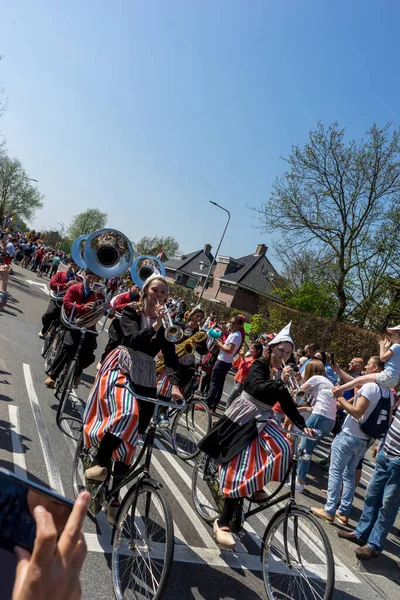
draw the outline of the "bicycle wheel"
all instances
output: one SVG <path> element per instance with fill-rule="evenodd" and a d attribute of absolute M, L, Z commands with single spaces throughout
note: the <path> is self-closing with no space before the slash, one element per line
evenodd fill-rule
<path fill-rule="evenodd" d="M 44 369 L 46 373 L 48 373 L 61 347 L 62 342 L 64 334 L 64 332 L 62 329 L 58 329 L 55 334 L 52 340 L 46 353 L 44 365 Z"/>
<path fill-rule="evenodd" d="M 198 444 L 201 439 L 207 434 L 211 426 L 211 414 L 208 405 L 203 401 L 191 400 L 186 407 L 178 411 L 174 419 L 171 433 L 172 439 L 172 443 L 175 453 L 184 460 L 189 460 L 196 457 L 199 453 Z"/>
<path fill-rule="evenodd" d="M 112 574 L 115 597 L 119 600 L 158 600 L 162 594 L 172 567 L 174 539 L 173 522 L 170 508 L 164 496 L 162 489 L 150 482 L 141 482 L 139 486 L 138 495 L 136 500 L 137 487 L 133 487 L 125 498 L 118 514 L 114 531 L 112 555 Z"/>
<path fill-rule="evenodd" d="M 66 404 L 68 399 L 70 395 L 76 370 L 77 364 L 76 360 L 73 359 L 69 365 L 64 378 L 61 385 L 60 392 L 59 404 L 57 409 L 56 420 L 57 424 L 59 424 L 61 420 L 61 417 L 65 409 Z"/>
<path fill-rule="evenodd" d="M 201 452 L 198 457 L 192 475 L 192 496 L 194 505 L 197 513 L 207 522 L 212 524 L 222 511 L 224 498 L 219 488 L 218 465 L 214 459 Z"/>
<path fill-rule="evenodd" d="M 269 523 L 264 535 L 262 551 L 262 562 L 264 584 L 268 600 L 303 600 L 311 598 L 322 600 L 328 600 L 332 598 L 334 583 L 334 562 L 332 550 L 329 540 L 321 524 L 305 508 L 294 506 L 289 509 L 287 523 L 285 516 L 285 508 L 277 512 Z M 287 544 L 287 556 L 285 549 L 285 540 Z"/>
<path fill-rule="evenodd" d="M 45 335 L 45 337 L 42 350 L 42 356 L 45 358 L 48 350 L 51 344 L 53 338 L 56 331 L 57 324 L 54 320 L 50 325 Z"/>

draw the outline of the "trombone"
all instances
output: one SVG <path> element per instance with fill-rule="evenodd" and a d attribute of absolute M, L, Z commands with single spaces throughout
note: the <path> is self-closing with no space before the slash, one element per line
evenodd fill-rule
<path fill-rule="evenodd" d="M 300 385 L 293 372 L 289 377 L 288 381 L 285 386 L 295 402 L 299 406 L 305 406 L 309 404 L 311 400 L 311 396 L 309 392 L 302 390 Z M 288 366 L 283 360 L 282 362 L 284 367 Z"/>

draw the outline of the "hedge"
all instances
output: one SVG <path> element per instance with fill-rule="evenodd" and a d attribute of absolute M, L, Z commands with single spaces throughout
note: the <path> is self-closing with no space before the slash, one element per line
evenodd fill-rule
<path fill-rule="evenodd" d="M 269 331 L 277 332 L 285 326 L 288 322 L 292 321 L 291 333 L 295 342 L 296 349 L 315 342 L 320 349 L 329 352 L 334 352 L 335 360 L 345 368 L 353 357 L 363 357 L 366 362 L 370 356 L 379 354 L 379 347 L 377 341 L 377 332 L 362 329 L 352 325 L 341 322 L 334 322 L 308 313 L 304 313 L 271 302 L 264 305 L 264 311 L 269 324 Z"/>
<path fill-rule="evenodd" d="M 267 332 L 277 332 L 285 326 L 288 322 L 292 321 L 291 331 L 294 339 L 296 348 L 304 348 L 304 346 L 313 342 L 317 344 L 320 349 L 335 354 L 335 358 L 345 369 L 353 357 L 358 356 L 363 357 L 366 362 L 370 356 L 379 354 L 379 348 L 376 337 L 378 332 L 362 329 L 346 323 L 331 321 L 311 314 L 298 311 L 272 301 L 263 301 L 259 310 L 260 316 L 267 322 Z M 222 304 L 202 299 L 201 305 L 207 315 L 213 310 L 219 320 L 227 320 L 238 312 Z M 198 304 L 198 297 L 188 288 L 175 284 L 169 285 L 171 295 L 183 298 L 188 305 L 191 303 Z M 248 313 L 243 313 L 248 324 L 252 321 L 252 315 Z"/>

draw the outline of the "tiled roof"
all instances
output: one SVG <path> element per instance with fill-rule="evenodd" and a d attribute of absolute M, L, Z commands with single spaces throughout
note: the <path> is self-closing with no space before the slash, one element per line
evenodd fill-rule
<path fill-rule="evenodd" d="M 207 273 L 213 259 L 213 255 L 209 252 L 207 253 L 202 249 L 188 254 L 182 259 L 172 259 L 163 263 L 166 269 L 170 268 L 188 275 L 192 275 L 193 273 L 197 273 L 197 274 L 202 272 Z M 200 263 L 203 262 L 205 266 L 201 272 L 200 270 Z"/>
<path fill-rule="evenodd" d="M 247 255 L 236 260 L 244 265 L 222 276 L 221 279 L 235 283 L 240 287 L 241 285 L 259 294 L 267 294 L 271 292 L 273 288 L 271 278 L 271 274 L 276 275 L 276 271 L 264 254 L 260 256 L 251 255 Z"/>

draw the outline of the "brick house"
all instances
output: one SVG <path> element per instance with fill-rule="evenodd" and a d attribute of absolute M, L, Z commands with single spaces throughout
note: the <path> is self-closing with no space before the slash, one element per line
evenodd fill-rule
<path fill-rule="evenodd" d="M 205 244 L 204 248 L 200 250 L 184 255 L 177 259 L 172 259 L 163 263 L 166 270 L 166 278 L 169 282 L 173 282 L 192 289 L 203 285 L 213 259 L 211 252 L 211 245 Z"/>
<path fill-rule="evenodd" d="M 248 312 L 253 314 L 258 312 L 260 297 L 275 298 L 272 294 L 274 278 L 279 275 L 266 256 L 267 248 L 264 244 L 259 244 L 254 253 L 236 259 L 226 256 L 218 256 L 217 263 L 215 267 L 210 285 L 204 292 L 203 297 L 210 300 L 223 303 L 232 308 Z M 196 293 L 202 288 L 195 288 Z"/>
<path fill-rule="evenodd" d="M 278 274 L 266 256 L 267 248 L 264 244 L 259 244 L 254 253 L 236 259 L 226 256 L 218 256 L 217 261 L 214 266 L 203 297 L 209 300 L 224 304 L 229 307 L 254 314 L 259 310 L 260 296 L 277 300 L 272 294 L 274 279 Z M 190 288 L 199 295 L 201 291 L 210 266 L 213 259 L 211 253 L 211 245 L 205 244 L 204 249 L 183 256 L 179 259 L 174 259 L 164 263 L 167 273 L 167 281 L 175 282 Z"/>

